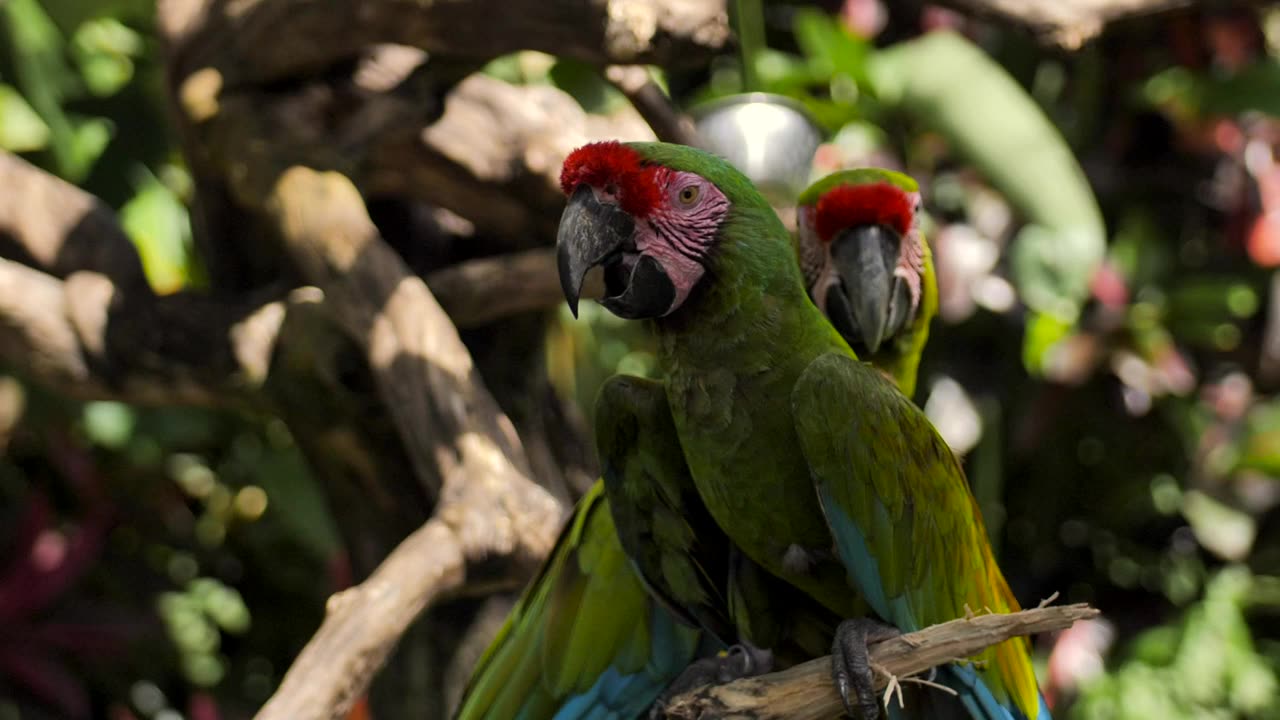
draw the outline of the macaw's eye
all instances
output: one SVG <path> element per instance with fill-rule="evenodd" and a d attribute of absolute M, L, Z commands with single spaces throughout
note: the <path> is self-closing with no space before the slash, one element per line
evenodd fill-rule
<path fill-rule="evenodd" d="M 678 196 L 681 203 L 686 206 L 689 206 L 696 202 L 700 194 L 700 188 L 694 184 L 681 189 Z"/>

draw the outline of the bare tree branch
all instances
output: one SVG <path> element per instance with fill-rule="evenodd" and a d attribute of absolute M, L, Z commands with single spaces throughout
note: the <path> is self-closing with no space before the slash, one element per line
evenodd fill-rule
<path fill-rule="evenodd" d="M 662 141 L 693 146 L 699 146 L 696 127 L 692 119 L 682 112 L 655 81 L 646 67 L 634 65 L 616 65 L 606 68 L 606 78 L 625 95 Z"/>
<path fill-rule="evenodd" d="M 91 383 L 90 372 L 79 341 L 67 318 L 61 280 L 8 260 L 0 259 L 0 358 L 57 385 L 77 387 Z M 105 390 L 98 388 L 98 392 L 105 394 Z"/>
<path fill-rule="evenodd" d="M 1210 5 L 1210 0 L 1055 0 L 1051 2 L 1027 2 L 1023 0 L 940 0 L 939 4 L 981 17 L 988 17 L 1026 27 L 1066 49 L 1074 50 L 1101 33 L 1107 25 L 1118 21 L 1201 5 Z"/>
<path fill-rule="evenodd" d="M 479 326 L 497 319 L 525 312 L 556 307 L 563 303 L 563 293 L 559 285 L 554 248 L 540 248 L 534 250 L 465 262 L 430 274 L 425 280 L 457 327 Z M 603 280 L 598 270 L 588 274 L 582 297 L 594 299 L 603 297 Z"/>
<path fill-rule="evenodd" d="M 254 403 L 250 367 L 241 364 L 256 359 L 265 364 L 275 335 L 245 331 L 260 328 L 255 310 L 271 315 L 273 304 L 221 302 L 188 293 L 158 298 L 147 292 L 124 292 L 106 276 L 93 272 L 74 272 L 64 281 L 11 260 L 0 258 L 0 358 L 38 381 L 66 395 L 81 399 L 116 399 L 144 405 L 187 405 L 220 406 Z"/>
<path fill-rule="evenodd" d="M 557 182 L 562 161 L 576 146 L 602 139 L 653 140 L 656 136 L 639 115 L 629 110 L 612 116 L 588 115 L 570 95 L 550 86 L 515 86 L 484 75 L 471 75 L 449 91 L 442 116 L 429 125 L 385 130 L 378 142 L 367 148 L 369 155 L 358 171 L 357 182 L 367 193 L 409 196 L 450 210 L 474 223 L 478 230 L 524 240 L 527 246 L 553 239 L 563 203 Z M 371 102 L 394 102 L 386 97 Z"/>
<path fill-rule="evenodd" d="M 238 0 L 163 0 L 159 14 L 164 32 L 176 45 L 180 60 L 177 68 L 183 76 L 209 66 L 220 73 L 225 88 L 307 74 L 359 54 L 368 45 L 391 43 L 416 47 L 441 56 L 487 59 L 522 49 L 540 50 L 593 62 L 687 64 L 704 61 L 726 44 L 729 32 L 725 0 L 478 0 L 424 3 L 418 0 Z"/>
<path fill-rule="evenodd" d="M 780 672 L 697 689 L 675 697 L 664 709 L 664 717 L 670 720 L 709 720 L 713 718 L 737 718 L 743 720 L 827 720 L 844 716 L 843 704 L 831 681 L 831 660 L 829 656 L 801 664 Z M 1083 604 L 1037 608 L 1009 614 L 986 614 L 939 624 L 874 645 L 870 650 L 871 667 L 884 670 L 877 674 L 877 690 L 885 690 L 892 676 L 900 681 L 936 666 L 975 655 L 985 648 L 1014 637 L 1065 629 L 1077 621 L 1098 615 L 1098 611 Z"/>
<path fill-rule="evenodd" d="M 453 530 L 435 518 L 404 540 L 364 583 L 330 597 L 324 622 L 286 673 L 277 691 L 256 715 L 257 720 L 340 720 L 364 691 L 373 673 L 379 668 L 409 625 L 436 597 L 461 585 L 465 577 L 464 552 Z"/>
<path fill-rule="evenodd" d="M 0 225 L 6 245 L 0 245 L 0 358 L 51 387 L 81 399 L 119 399 L 134 403 L 211 405 L 250 401 L 266 374 L 289 303 L 272 297 L 232 300 L 185 292 L 157 298 L 146 286 L 136 252 L 108 209 L 87 193 L 11 155 L 0 153 L 0 173 L 11 190 L 0 195 Z M 457 327 L 475 327 L 519 313 L 556 307 L 561 301 L 552 249 L 540 249 L 464 262 L 431 273 L 425 281 Z M 599 297 L 602 290 L 598 274 L 589 275 L 584 297 Z M 130 284 L 125 286 L 95 268 L 107 269 Z M 86 209 L 80 222 L 73 222 L 76 208 Z"/>
<path fill-rule="evenodd" d="M 281 174 L 265 206 L 281 230 L 286 247 L 306 276 L 324 290 L 335 319 L 366 354 L 385 406 L 393 417 L 421 481 L 441 478 L 434 518 L 407 540 L 361 587 L 357 602 L 339 602 L 339 607 L 359 608 L 335 614 L 303 651 L 289 677 L 258 718 L 339 718 L 363 690 L 410 622 L 435 597 L 460 585 L 464 577 L 463 561 L 476 561 L 492 554 L 517 555 L 533 561 L 545 555 L 554 540 L 560 508 L 553 498 L 526 476 L 528 465 L 515 430 L 485 389 L 456 331 L 421 279 L 413 275 L 379 236 L 355 187 L 343 175 L 295 166 Z M 406 584 L 406 573 L 426 575 Z"/>
<path fill-rule="evenodd" d="M 75 186 L 45 172 L 9 152 L 0 152 L 0 224 L 0 256 L 18 260 L 60 279 L 76 271 L 91 271 L 104 274 L 119 285 L 146 287 L 142 267 L 131 242 L 117 224 L 113 213 L 98 200 Z"/>

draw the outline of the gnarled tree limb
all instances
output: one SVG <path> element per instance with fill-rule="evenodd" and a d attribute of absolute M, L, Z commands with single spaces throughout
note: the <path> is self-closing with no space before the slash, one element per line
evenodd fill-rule
<path fill-rule="evenodd" d="M 46 173 L 14 155 L 0 152 L 0 222 L 0 256 L 18 260 L 60 279 L 76 271 L 92 271 L 106 275 L 115 283 L 133 287 L 145 287 L 145 279 L 140 261 L 129 239 L 118 225 L 112 212 L 100 201 L 71 184 Z"/>
<path fill-rule="evenodd" d="M 461 585 L 465 576 L 464 554 L 451 527 L 435 518 L 404 540 L 365 582 L 331 597 L 323 624 L 286 673 L 278 690 L 257 714 L 257 720 L 340 720 L 366 688 L 369 681 L 405 630 L 426 606 L 441 594 Z"/>
<path fill-rule="evenodd" d="M 573 149 L 588 142 L 607 139 L 654 140 L 654 132 L 637 113 L 629 110 L 610 116 L 588 115 L 570 95 L 550 86 L 515 86 L 484 75 L 471 75 L 454 87 L 445 98 L 443 115 L 430 124 L 386 130 L 379 142 L 368 147 L 369 156 L 357 172 L 357 183 L 368 193 L 413 197 L 450 210 L 476 224 L 476 229 L 539 244 L 553 238 L 564 203 L 557 184 L 561 162 Z M 384 97 L 371 102 L 392 102 Z"/>
<path fill-rule="evenodd" d="M 38 381 L 80 399 L 116 399 L 138 404 L 225 405 L 229 403 L 253 404 L 271 360 L 288 304 L 271 291 L 239 299 L 209 297 L 189 291 L 157 298 L 146 284 L 136 252 L 110 210 L 90 195 L 10 154 L 0 152 L 0 175 L 9 189 L 0 198 L 0 358 Z M 427 276 L 426 283 L 457 327 L 474 327 L 522 312 L 554 307 L 561 301 L 552 249 L 535 250 L 468 261 L 436 271 Z M 599 278 L 591 275 L 584 296 L 599 296 Z"/>
<path fill-rule="evenodd" d="M 178 69 L 185 75 L 206 66 L 219 69 L 228 87 L 307 74 L 355 56 L 369 45 L 391 43 L 416 47 L 441 56 L 487 59 L 522 49 L 539 50 L 598 63 L 638 63 L 689 64 L 704 61 L 725 45 L 730 35 L 725 0 L 455 0 L 436 2 L 413 0 L 215 0 L 165 0 L 159 14 L 166 34 L 180 43 Z"/>
<path fill-rule="evenodd" d="M 831 660 L 829 656 L 801 664 L 780 672 L 697 689 L 676 697 L 667 705 L 663 716 L 669 720 L 710 720 L 714 718 L 736 718 L 742 720 L 827 720 L 844 716 L 843 706 L 831 680 Z M 1077 621 L 1097 616 L 1098 611 L 1083 604 L 1044 607 L 1007 614 L 986 614 L 939 624 L 874 645 L 870 649 L 871 666 L 883 669 L 877 678 L 877 690 L 885 690 L 890 680 L 885 673 L 901 680 L 935 666 L 974 655 L 985 648 L 1013 637 L 1065 629 Z"/>
<path fill-rule="evenodd" d="M 662 141 L 693 146 L 699 146 L 697 129 L 691 117 L 682 112 L 655 81 L 646 67 L 635 65 L 613 65 L 606 68 L 606 78 L 624 94 Z"/>
<path fill-rule="evenodd" d="M 1025 27 L 1066 49 L 1074 50 L 1101 33 L 1108 24 L 1127 19 L 1201 5 L 1211 5 L 1207 0 L 1054 0 L 1050 2 L 1028 2 L 1024 0 L 940 0 L 937 4 L 950 6 L 958 10 L 981 17 L 987 17 Z"/>
<path fill-rule="evenodd" d="M 258 718 L 305 718 L 340 717 L 367 687 L 375 672 L 409 624 L 434 597 L 457 588 L 465 577 L 463 561 L 477 561 L 491 554 L 514 554 L 532 561 L 545 555 L 554 539 L 560 506 L 527 476 L 527 461 L 511 424 L 489 396 L 452 324 L 425 286 L 381 240 L 355 187 L 341 174 L 294 166 L 281 174 L 265 206 L 280 228 L 286 247 L 306 277 L 324 290 L 337 322 L 364 351 L 385 405 L 391 414 L 421 482 L 440 477 L 440 486 L 426 488 L 439 499 L 432 520 L 404 542 L 354 594 L 361 600 L 342 603 L 301 654 L 289 676 Z M 406 583 L 404 564 L 427 576 Z M 381 611 L 367 612 L 363 607 L 373 604 Z"/>

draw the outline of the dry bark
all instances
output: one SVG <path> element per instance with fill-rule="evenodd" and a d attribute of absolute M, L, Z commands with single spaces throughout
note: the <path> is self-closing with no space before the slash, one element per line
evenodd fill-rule
<path fill-rule="evenodd" d="M 1107 25 L 1121 21 L 1179 9 L 1214 5 L 1210 0 L 1054 0 L 1050 2 L 1028 2 L 1024 0 L 943 0 L 939 3 L 972 15 L 1024 27 L 1067 50 L 1074 50 L 1103 32 Z"/>
<path fill-rule="evenodd" d="M 870 650 L 870 661 L 877 670 L 877 690 L 885 690 L 893 678 L 900 683 L 933 667 L 977 654 L 985 648 L 1013 637 L 1065 629 L 1077 621 L 1097 616 L 1098 611 L 1083 604 L 1044 607 L 1008 614 L 985 614 L 939 624 L 874 645 Z M 714 718 L 736 718 L 740 720 L 828 720 L 844 716 L 843 705 L 831 679 L 831 660 L 829 656 L 801 664 L 780 672 L 697 689 L 676 697 L 665 707 L 663 717 L 672 720 L 710 720 Z"/>

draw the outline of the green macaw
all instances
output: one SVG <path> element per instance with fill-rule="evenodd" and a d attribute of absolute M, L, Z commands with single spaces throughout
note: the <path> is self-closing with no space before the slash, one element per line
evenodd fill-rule
<path fill-rule="evenodd" d="M 938 289 L 931 251 L 921 232 L 921 199 L 917 183 L 905 174 L 881 168 L 860 168 L 834 172 L 813 183 L 799 196 L 797 210 L 797 252 L 809 296 L 859 356 L 889 375 L 908 398 L 914 395 L 919 362 L 929 334 L 930 324 L 938 309 Z"/>
<path fill-rule="evenodd" d="M 798 590 L 841 621 L 832 641 L 834 679 L 851 715 L 850 690 L 857 689 L 863 714 L 876 715 L 865 642 L 879 631 L 862 618 L 868 612 L 903 633 L 964 616 L 968 607 L 1010 612 L 1019 608 L 996 563 L 960 464 L 922 412 L 876 369 L 861 361 L 809 298 L 788 235 L 771 208 L 743 175 L 718 158 L 682 145 L 613 142 L 580 147 L 565 162 L 560 183 L 569 198 L 557 237 L 561 285 L 575 313 L 584 275 L 602 265 L 607 293 L 601 304 L 621 318 L 649 320 L 659 339 L 663 383 L 650 383 L 648 393 L 664 395 L 697 493 L 716 524 L 759 572 L 746 583 L 731 570 L 729 581 L 730 617 L 746 641 L 767 647 L 776 639 L 756 635 L 760 607 L 789 608 L 787 602 L 769 602 Z M 978 664 L 944 666 L 939 674 L 974 718 L 1045 717 L 1025 639 L 1018 637 L 983 651 Z M 871 217 L 900 239 L 907 231 L 899 217 L 855 198 L 824 219 L 820 201 L 814 226 L 821 237 L 834 238 L 840 218 Z M 643 413 L 632 412 L 641 392 L 634 378 L 614 378 L 602 390 L 597 414 L 643 427 Z M 881 315 L 850 314 L 873 347 L 894 321 L 891 303 Z M 894 278 L 899 265 L 912 263 L 902 252 L 864 270 Z M 627 383 L 628 393 L 611 392 L 613 383 Z M 601 442 L 602 460 L 608 465 L 610 448 Z M 853 252 L 863 262 L 875 254 Z"/>
<path fill-rule="evenodd" d="M 635 459 L 605 468 L 612 494 L 622 498 L 618 527 L 609 511 L 603 478 L 583 497 L 549 557 L 474 670 L 456 715 L 459 720 L 486 718 L 632 718 L 651 705 L 667 687 L 670 694 L 706 681 L 721 681 L 767 670 L 772 659 L 745 645 L 722 650 L 735 634 L 727 614 L 724 567 L 701 569 L 690 561 L 696 557 L 725 558 L 728 539 L 718 532 L 704 532 L 694 546 L 694 524 L 717 530 L 705 516 L 684 521 L 681 508 L 701 508 L 662 394 L 647 392 L 642 381 L 633 406 L 658 399 L 660 407 L 649 407 L 643 436 L 625 430 L 639 427 L 600 417 L 602 457 Z M 820 238 L 811 223 L 822 193 L 851 185 L 890 181 L 915 194 L 914 181 L 898 172 L 865 169 L 838 173 L 836 180 L 814 185 L 802 195 L 796 251 L 804 263 L 807 287 L 858 298 L 863 291 L 882 294 L 881 307 L 891 303 L 892 284 L 861 281 L 863 276 L 841 267 L 830 252 L 865 235 L 852 225 L 835 240 Z M 936 305 L 936 283 L 927 247 L 917 229 L 910 238 L 922 245 L 925 261 L 916 285 L 925 288 L 922 302 L 885 331 L 890 340 L 872 360 L 909 394 Z M 675 528 L 665 533 L 673 542 L 645 535 L 649 528 Z M 629 556 L 636 558 L 641 576 L 625 563 L 621 528 Z M 755 568 L 740 560 L 738 579 Z M 848 279 L 841 284 L 828 282 L 833 271 Z M 662 569 L 664 558 L 673 569 L 669 583 Z M 715 628 L 707 638 L 690 626 Z M 683 673 L 696 658 L 703 658 L 693 673 Z M 612 392 L 628 392 L 627 384 L 613 384 Z M 647 592 L 643 576 L 656 579 Z M 878 242 L 878 234 L 870 232 L 866 242 Z M 861 337 L 848 337 L 851 343 L 865 343 Z M 555 633 L 579 633 L 572 639 Z"/>

